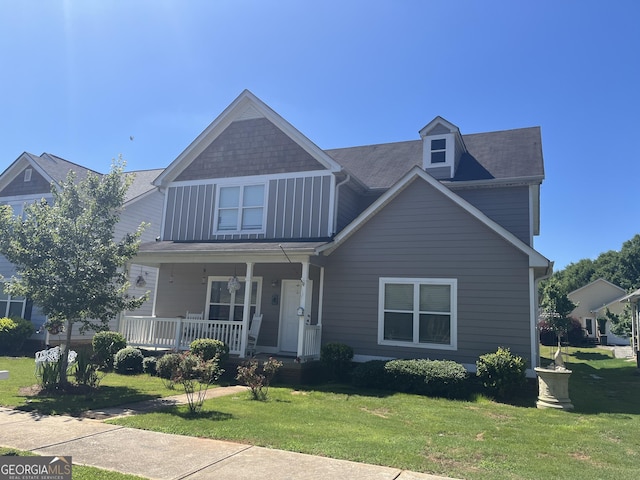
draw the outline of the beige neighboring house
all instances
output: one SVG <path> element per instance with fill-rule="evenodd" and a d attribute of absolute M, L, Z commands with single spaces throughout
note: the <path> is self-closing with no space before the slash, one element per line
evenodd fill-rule
<path fill-rule="evenodd" d="M 584 286 L 569 293 L 568 298 L 578 306 L 572 311 L 570 316 L 579 320 L 588 338 L 597 339 L 601 344 L 618 345 L 629 345 L 629 339 L 615 335 L 611 331 L 611 322 L 607 320 L 603 332 L 599 327 L 597 318 L 605 318 L 606 309 L 617 315 L 621 314 L 624 309 L 624 305 L 621 300 L 628 292 L 603 278 L 600 278 Z"/>

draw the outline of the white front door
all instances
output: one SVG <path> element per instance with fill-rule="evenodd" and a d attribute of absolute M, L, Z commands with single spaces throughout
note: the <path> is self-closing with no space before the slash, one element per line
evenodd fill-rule
<path fill-rule="evenodd" d="M 282 284 L 280 320 L 280 351 L 297 353 L 299 325 L 299 318 L 297 314 L 298 307 L 300 306 L 300 295 L 302 284 L 300 280 L 283 280 Z M 305 310 L 306 314 L 310 313 L 312 283 L 309 279 L 309 290 Z"/>

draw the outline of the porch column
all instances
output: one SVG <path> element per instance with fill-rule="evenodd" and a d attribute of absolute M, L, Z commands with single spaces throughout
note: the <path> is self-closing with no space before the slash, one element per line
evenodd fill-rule
<path fill-rule="evenodd" d="M 300 291 L 300 306 L 303 310 L 303 315 L 298 315 L 299 323 L 298 336 L 297 357 L 303 360 L 304 354 L 305 322 L 306 317 L 311 313 L 306 311 L 307 299 L 308 298 L 307 291 L 309 284 L 309 262 L 305 260 L 302 264 L 302 276 L 301 274 L 302 287 Z"/>
<path fill-rule="evenodd" d="M 248 338 L 248 334 L 250 315 L 251 292 L 252 288 L 253 262 L 247 262 L 246 266 L 247 266 L 245 278 L 245 291 L 243 312 L 242 329 L 240 352 L 240 358 L 245 358 L 245 352 Z"/>
<path fill-rule="evenodd" d="M 324 276 L 325 272 L 324 267 L 320 267 L 320 277 L 318 307 L 317 325 L 322 326 L 323 307 L 324 285 Z"/>

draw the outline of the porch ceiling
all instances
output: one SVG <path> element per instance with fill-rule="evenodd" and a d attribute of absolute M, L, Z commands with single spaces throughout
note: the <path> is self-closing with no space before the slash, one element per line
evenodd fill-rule
<path fill-rule="evenodd" d="M 155 266 L 165 263 L 201 263 L 205 262 L 232 263 L 242 262 L 271 263 L 296 262 L 309 261 L 310 257 L 318 256 L 317 248 L 328 243 L 324 241 L 312 242 L 189 242 L 158 241 L 141 244 L 137 255 L 133 261 L 139 264 Z"/>

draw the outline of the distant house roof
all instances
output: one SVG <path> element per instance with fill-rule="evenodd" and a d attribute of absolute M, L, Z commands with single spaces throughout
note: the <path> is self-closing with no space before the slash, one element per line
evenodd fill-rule
<path fill-rule="evenodd" d="M 40 156 L 26 153 L 34 163 L 40 167 L 52 181 L 59 183 L 64 180 L 65 180 L 70 171 L 74 171 L 78 180 L 85 179 L 90 172 L 99 175 L 101 175 L 97 172 L 52 154 L 44 153 Z"/>
<path fill-rule="evenodd" d="M 544 173 L 540 127 L 530 127 L 519 129 L 464 135 L 462 136 L 468 152 L 462 156 L 455 175 L 451 182 L 482 180 L 503 180 L 513 178 L 543 177 Z M 422 165 L 423 140 L 401 142 L 327 150 L 325 152 L 372 189 L 388 189 L 413 167 Z"/>
<path fill-rule="evenodd" d="M 125 202 L 128 202 L 156 189 L 152 182 L 165 170 L 163 169 L 154 169 L 148 170 L 125 172 L 127 174 L 131 174 L 135 177 L 127 192 Z"/>

